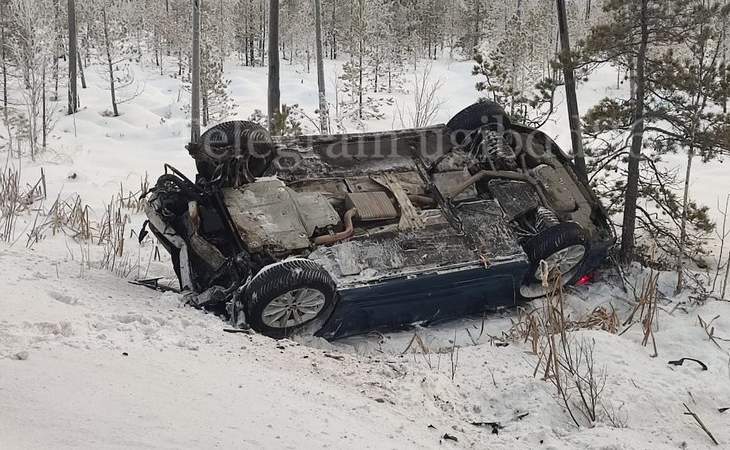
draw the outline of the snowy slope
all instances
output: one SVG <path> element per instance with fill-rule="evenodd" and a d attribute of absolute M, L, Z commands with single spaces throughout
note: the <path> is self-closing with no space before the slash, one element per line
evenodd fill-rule
<path fill-rule="evenodd" d="M 533 375 L 537 359 L 527 343 L 509 341 L 507 347 L 494 345 L 518 317 L 513 313 L 452 322 L 416 331 L 430 351 L 427 355 L 408 347 L 414 331 L 351 338 L 339 343 L 275 341 L 261 336 L 225 333 L 221 319 L 183 306 L 177 294 L 161 294 L 135 285 L 99 267 L 101 248 L 63 235 L 49 235 L 30 249 L 24 247 L 33 216 L 20 216 L 15 244 L 0 244 L 0 448 L 374 448 L 576 448 L 636 449 L 714 447 L 709 438 L 684 411 L 683 402 L 696 412 L 722 446 L 730 445 L 729 413 L 717 409 L 730 406 L 730 342 L 710 339 L 698 323 L 698 316 L 713 323 L 717 337 L 730 339 L 730 302 L 712 302 L 693 308 L 686 297 L 661 301 L 655 333 L 659 357 L 641 343 L 643 336 L 638 323 L 621 335 L 585 330 L 575 336 L 595 342 L 596 364 L 606 372 L 603 400 L 625 427 L 612 427 L 604 423 L 577 428 L 555 398 L 553 385 Z M 24 181 L 34 184 L 43 166 L 47 176 L 49 201 L 78 193 L 98 221 L 111 197 L 121 189 L 135 192 L 146 173 L 153 182 L 165 161 L 192 175 L 195 167 L 183 148 L 189 133 L 183 111 L 186 95 L 178 79 L 137 71 L 146 84 L 144 94 L 121 107 L 122 116 L 113 119 L 99 114 L 108 108 L 108 93 L 89 69 L 90 87 L 81 93 L 84 110 L 74 117 L 59 116 L 51 148 L 35 162 L 22 161 Z M 470 62 L 435 62 L 434 76 L 449 80 L 438 94 L 446 101 L 436 120 L 442 122 L 476 99 Z M 567 296 L 568 316 L 576 321 L 598 306 L 615 308 L 620 319 L 628 317 L 633 296 L 610 284 L 600 283 Z M 228 70 L 237 116 L 245 118 L 265 105 L 266 71 L 230 65 Z M 316 76 L 285 65 L 282 83 L 282 103 L 298 103 L 309 113 L 316 107 Z M 128 234 L 125 246 L 135 276 L 172 275 L 167 261 L 150 261 L 154 245 L 149 241 L 140 246 Z M 697 167 L 692 189 L 710 205 L 730 188 L 718 164 Z M 583 108 L 607 94 L 616 74 L 606 71 L 605 82 L 582 87 Z M 564 117 L 545 127 L 566 149 L 570 142 Z M 366 122 L 370 130 L 395 127 L 395 105 L 386 111 L 388 120 Z M 698 358 L 709 367 L 705 372 L 692 362 L 675 368 L 666 362 L 684 357 Z M 130 210 L 129 230 L 138 228 L 144 218 Z M 500 422 L 499 434 L 472 422 Z M 410 101 L 409 94 L 396 94 L 395 99 L 402 108 Z M 671 273 L 660 284 L 665 294 L 671 292 Z M 642 275 L 637 269 L 629 278 L 638 282 Z"/>

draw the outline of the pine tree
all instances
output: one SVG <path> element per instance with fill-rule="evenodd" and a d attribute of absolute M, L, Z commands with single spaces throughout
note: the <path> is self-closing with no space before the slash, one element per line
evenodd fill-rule
<path fill-rule="evenodd" d="M 112 110 L 108 114 L 115 117 L 120 115 L 119 105 L 129 101 L 141 93 L 142 86 L 136 81 L 130 62 L 139 58 L 139 49 L 130 38 L 128 21 L 134 17 L 132 13 L 133 5 L 119 0 L 97 0 L 90 5 L 99 20 L 92 24 L 94 34 L 99 40 L 99 58 L 104 67 L 98 72 L 106 82 L 110 93 Z"/>
<path fill-rule="evenodd" d="M 603 171 L 593 176 L 597 186 L 612 199 L 610 203 L 623 214 L 621 256 L 624 262 L 637 257 L 635 235 L 636 228 L 644 231 L 665 251 L 681 259 L 685 245 L 692 248 L 691 256 L 697 256 L 701 249 L 701 236 L 712 228 L 706 208 L 697 205 L 687 196 L 683 199 L 678 196 L 677 176 L 660 167 L 661 155 L 681 149 L 688 152 L 688 162 L 696 153 L 709 157 L 727 142 L 726 118 L 710 111 L 713 102 L 719 102 L 723 94 L 712 87 L 721 85 L 724 69 L 717 58 L 719 46 L 712 41 L 709 24 L 720 10 L 708 14 L 702 12 L 705 7 L 702 0 L 673 3 L 645 0 L 634 2 L 623 0 L 609 0 L 604 7 L 611 20 L 605 24 L 594 27 L 587 41 L 589 59 L 610 61 L 630 72 L 631 98 L 606 98 L 588 112 L 585 118 L 587 130 L 603 144 L 592 148 L 593 170 Z M 622 144 L 627 137 L 630 145 Z"/>
<path fill-rule="evenodd" d="M 510 116 L 515 120 L 538 128 L 544 124 L 554 111 L 554 93 L 560 82 L 545 69 L 545 59 L 554 60 L 555 52 L 543 46 L 546 37 L 553 32 L 540 27 L 542 10 L 524 7 L 520 15 L 514 13 L 507 22 L 507 27 L 510 31 L 486 56 L 478 52 L 474 58 L 476 64 L 473 69 L 473 75 L 481 75 L 486 78 L 476 84 L 476 89 L 486 93 L 488 98 L 502 105 Z"/>
<path fill-rule="evenodd" d="M 688 29 L 681 45 L 665 52 L 657 61 L 652 82 L 648 89 L 651 94 L 647 103 L 647 131 L 656 133 L 657 137 L 652 141 L 661 140 L 661 151 L 685 150 L 687 159 L 682 201 L 679 207 L 680 225 L 677 264 L 677 292 L 683 289 L 683 263 L 688 239 L 688 223 L 695 219 L 697 207 L 689 198 L 691 172 L 694 157 L 698 156 L 706 162 L 721 153 L 730 154 L 730 115 L 720 112 L 729 93 L 726 83 L 727 68 L 722 61 L 722 49 L 725 40 L 724 25 L 730 10 L 730 6 L 722 7 L 718 4 L 708 6 L 706 0 L 689 0 L 687 5 L 692 7 L 692 22 L 696 25 Z M 708 223 L 703 231 L 711 231 Z"/>
<path fill-rule="evenodd" d="M 231 82 L 224 77 L 224 62 L 229 52 L 232 26 L 229 14 L 225 14 L 225 7 L 223 1 L 215 2 L 211 1 L 203 3 L 201 14 L 201 52 L 200 56 L 201 62 L 200 83 L 201 117 L 203 127 L 207 127 L 211 122 L 217 122 L 226 118 L 232 106 L 226 90 Z"/>

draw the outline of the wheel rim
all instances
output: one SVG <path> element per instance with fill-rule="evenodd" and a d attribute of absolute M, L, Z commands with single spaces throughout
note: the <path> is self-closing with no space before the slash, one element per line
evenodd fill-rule
<path fill-rule="evenodd" d="M 586 250 L 583 245 L 572 245 L 556 252 L 544 259 L 550 269 L 557 267 L 561 274 L 566 275 L 578 265 L 584 258 Z M 538 281 L 542 279 L 542 273 L 541 268 L 539 265 L 535 273 L 535 277 Z"/>
<path fill-rule="evenodd" d="M 287 328 L 292 328 L 303 324 L 317 317 L 324 307 L 326 302 L 325 296 L 320 290 L 309 288 L 303 288 L 290 291 L 277 297 L 268 304 L 264 309 L 262 313 L 262 320 L 265 325 L 269 327 L 282 329 Z"/>

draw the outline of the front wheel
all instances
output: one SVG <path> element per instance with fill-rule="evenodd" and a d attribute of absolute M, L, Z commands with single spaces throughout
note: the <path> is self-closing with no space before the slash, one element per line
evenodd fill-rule
<path fill-rule="evenodd" d="M 290 259 L 264 267 L 251 281 L 246 290 L 244 305 L 248 324 L 255 330 L 274 338 L 282 338 L 295 334 L 311 334 L 319 330 L 334 310 L 336 298 L 336 288 L 331 276 L 321 267 L 308 259 Z"/>
<path fill-rule="evenodd" d="M 564 222 L 548 228 L 529 240 L 523 247 L 530 263 L 525 279 L 519 293 L 525 298 L 537 298 L 545 295 L 545 289 L 542 285 L 541 261 L 545 261 L 551 271 L 559 271 L 564 286 L 574 281 L 578 274 L 578 270 L 588 254 L 590 247 L 590 240 L 587 233 L 579 224 L 572 222 Z"/>

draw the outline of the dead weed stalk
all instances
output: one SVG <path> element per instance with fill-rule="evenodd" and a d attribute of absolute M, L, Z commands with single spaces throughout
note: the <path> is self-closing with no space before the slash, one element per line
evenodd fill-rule
<path fill-rule="evenodd" d="M 542 269 L 543 283 L 546 293 L 542 308 L 529 311 L 518 311 L 518 315 L 507 335 L 530 343 L 537 360 L 533 374 L 551 383 L 555 389 L 555 398 L 565 408 L 574 424 L 579 427 L 583 424 L 591 425 L 599 421 L 615 426 L 624 422 L 610 405 L 602 399 L 607 377 L 606 369 L 598 366 L 595 359 L 595 340 L 575 337 L 571 332 L 581 329 L 596 329 L 615 333 L 618 322 L 615 311 L 600 307 L 595 309 L 584 318 L 578 321 L 571 321 L 566 317 L 562 277 L 559 272 L 546 266 L 543 261 Z"/>
<path fill-rule="evenodd" d="M 416 331 L 413 335 L 408 344 L 401 354 L 404 355 L 413 348 L 414 359 L 415 357 L 415 353 L 419 350 L 430 370 L 432 369 L 431 359 L 431 355 L 428 346 L 424 342 L 420 334 Z"/>
<path fill-rule="evenodd" d="M 654 352 L 653 357 L 657 357 L 658 353 L 654 334 L 654 330 L 656 323 L 659 293 L 658 288 L 658 282 L 659 274 L 651 268 L 649 276 L 643 280 L 642 286 L 632 311 L 622 325 L 628 327 L 623 330 L 622 334 L 634 323 L 634 319 L 637 314 L 643 330 L 642 346 L 646 346 L 650 339 L 652 343 Z"/>
<path fill-rule="evenodd" d="M 21 173 L 19 169 L 16 169 L 8 165 L 0 171 L 0 239 L 9 242 L 13 241 L 15 225 L 20 214 L 30 211 L 34 203 L 38 201 L 46 198 L 46 180 L 44 171 L 41 167 L 41 175 L 38 181 L 33 185 L 28 184 L 24 188 L 21 184 Z"/>

